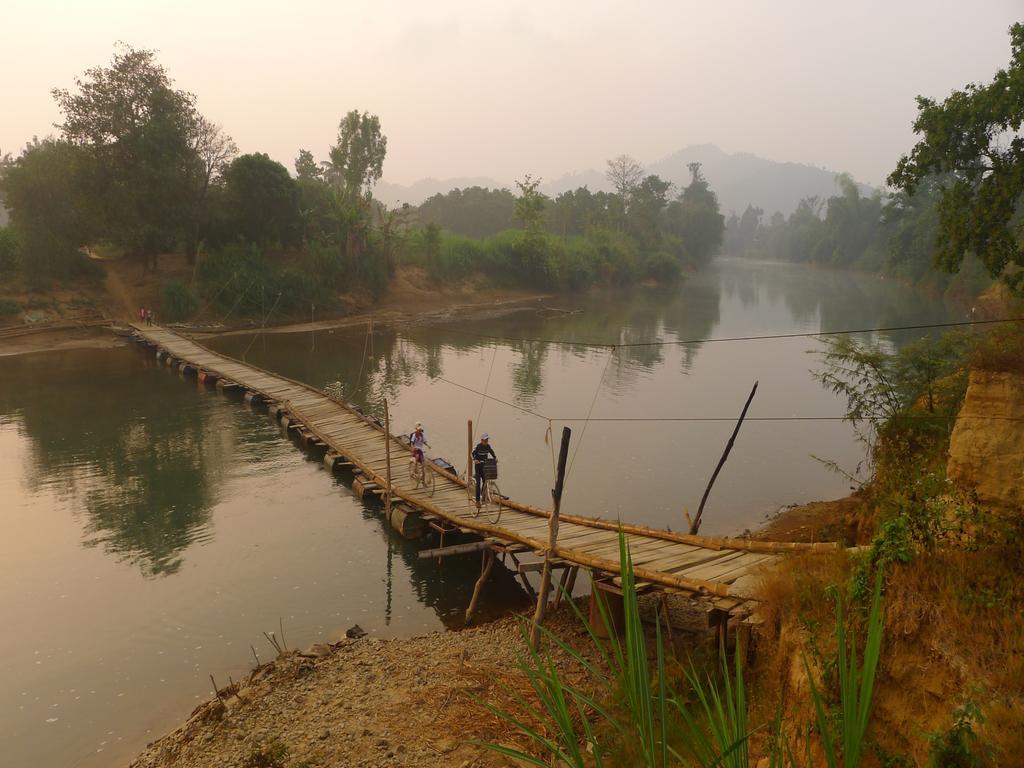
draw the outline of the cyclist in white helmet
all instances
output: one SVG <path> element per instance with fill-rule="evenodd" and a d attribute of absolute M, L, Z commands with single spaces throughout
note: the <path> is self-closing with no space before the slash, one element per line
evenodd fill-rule
<path fill-rule="evenodd" d="M 429 446 L 426 440 L 422 423 L 417 420 L 414 430 L 410 435 L 410 444 L 412 448 L 414 457 L 418 463 L 422 464 L 424 460 L 424 448 Z"/>

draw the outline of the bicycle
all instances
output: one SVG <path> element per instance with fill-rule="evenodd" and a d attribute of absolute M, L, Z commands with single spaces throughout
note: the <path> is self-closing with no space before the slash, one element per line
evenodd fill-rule
<path fill-rule="evenodd" d="M 497 525 L 503 508 L 502 503 L 504 498 L 497 483 L 497 461 L 493 459 L 487 459 L 481 464 L 484 480 L 481 491 L 481 504 L 475 508 L 473 516 L 478 518 L 484 505 L 496 505 L 496 512 L 491 524 Z"/>
<path fill-rule="evenodd" d="M 422 487 L 426 492 L 428 496 L 433 497 L 436 487 L 436 480 L 435 473 L 427 468 L 425 456 L 422 461 L 418 460 L 414 457 L 410 459 L 409 474 L 411 480 L 415 491 Z"/>

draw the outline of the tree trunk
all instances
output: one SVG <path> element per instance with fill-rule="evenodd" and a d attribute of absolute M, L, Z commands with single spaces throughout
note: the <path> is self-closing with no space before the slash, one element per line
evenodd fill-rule
<path fill-rule="evenodd" d="M 197 258 L 199 242 L 198 224 L 189 233 L 186 237 L 185 250 L 186 261 L 189 266 L 195 266 Z"/>

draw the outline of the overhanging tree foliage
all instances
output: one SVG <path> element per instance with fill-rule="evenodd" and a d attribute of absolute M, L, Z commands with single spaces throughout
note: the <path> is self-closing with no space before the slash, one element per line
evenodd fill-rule
<path fill-rule="evenodd" d="M 967 253 L 975 253 L 993 277 L 1001 276 L 1018 289 L 1024 286 L 1024 271 L 1007 271 L 1007 267 L 1024 267 L 1019 211 L 1024 185 L 1024 136 L 1020 135 L 1024 117 L 1024 23 L 1011 26 L 1011 58 L 1008 68 L 999 70 L 989 85 L 972 84 L 955 91 L 942 102 L 918 96 L 918 115 L 913 128 L 921 138 L 908 156 L 903 157 L 887 181 L 911 195 L 928 176 L 942 176 L 944 181 L 938 206 L 939 230 L 935 256 L 938 267 L 956 273 Z"/>

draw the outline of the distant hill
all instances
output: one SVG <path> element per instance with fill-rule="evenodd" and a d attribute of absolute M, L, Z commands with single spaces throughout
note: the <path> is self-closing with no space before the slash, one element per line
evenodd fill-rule
<path fill-rule="evenodd" d="M 788 216 L 805 196 L 817 195 L 824 199 L 837 194 L 836 171 L 798 163 L 772 161 L 747 153 L 727 153 L 712 144 L 690 146 L 649 165 L 646 170 L 681 187 L 690 182 L 689 162 L 701 162 L 704 175 L 718 196 L 722 212 L 727 216 L 731 211 L 741 215 L 749 203 L 762 208 L 767 219 L 776 210 Z M 512 189 L 515 185 L 488 178 L 454 178 L 441 180 L 431 178 L 418 181 L 409 186 L 380 182 L 373 192 L 377 198 L 391 206 L 405 202 L 416 206 L 434 194 L 471 186 Z M 551 197 L 585 185 L 592 191 L 611 190 L 602 168 L 573 172 L 542 184 L 541 190 Z M 863 193 L 870 194 L 875 190 L 866 185 L 860 185 Z"/>
<path fill-rule="evenodd" d="M 839 172 L 804 164 L 771 161 L 748 153 L 729 154 L 712 144 L 687 147 L 662 160 L 650 165 L 648 171 L 681 186 L 689 183 L 690 175 L 687 165 L 692 162 L 700 162 L 705 176 L 718 196 L 722 212 L 727 215 L 731 212 L 741 214 L 749 204 L 762 208 L 767 218 L 777 211 L 787 215 L 794 211 L 802 198 L 815 194 L 824 199 L 839 193 L 835 178 Z M 875 190 L 867 185 L 860 185 L 862 193 L 870 194 Z"/>

